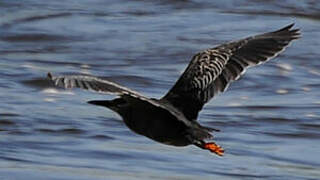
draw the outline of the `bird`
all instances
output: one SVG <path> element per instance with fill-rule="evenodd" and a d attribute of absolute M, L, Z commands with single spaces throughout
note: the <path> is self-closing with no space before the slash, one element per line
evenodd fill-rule
<path fill-rule="evenodd" d="M 249 68 L 264 63 L 273 58 L 283 51 L 292 41 L 301 37 L 300 29 L 292 29 L 294 22 L 278 30 L 247 37 L 242 39 L 225 43 L 199 52 L 194 55 L 185 70 L 170 90 L 162 97 L 158 99 L 146 97 L 138 92 L 108 80 L 93 76 L 87 75 L 68 75 L 54 76 L 49 72 L 46 77 L 56 86 L 68 89 L 73 88 L 80 88 L 100 93 L 115 95 L 116 97 L 111 100 L 92 100 L 87 102 L 90 104 L 106 107 L 119 114 L 122 118 L 126 126 L 134 132 L 166 145 L 181 146 L 194 145 L 202 149 L 207 150 L 220 156 L 224 156 L 224 149 L 213 141 L 213 131 L 220 131 L 217 129 L 201 125 L 197 120 L 198 115 L 204 105 L 219 94 L 225 91 L 231 83 L 239 79 L 245 72 Z"/>

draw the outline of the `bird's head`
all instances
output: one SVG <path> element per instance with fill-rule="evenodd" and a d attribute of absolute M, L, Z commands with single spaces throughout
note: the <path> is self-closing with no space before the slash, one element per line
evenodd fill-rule
<path fill-rule="evenodd" d="M 123 117 L 127 116 L 130 110 L 130 109 L 127 102 L 123 99 L 121 98 L 117 98 L 113 100 L 98 100 L 88 101 L 89 104 L 97 105 L 99 106 L 103 106 L 108 108 L 116 112 Z"/>

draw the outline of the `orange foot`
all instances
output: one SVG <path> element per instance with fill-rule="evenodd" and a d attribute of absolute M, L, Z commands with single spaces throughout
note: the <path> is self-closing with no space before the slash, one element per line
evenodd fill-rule
<path fill-rule="evenodd" d="M 211 143 L 206 143 L 204 146 L 204 148 L 209 150 L 214 153 L 215 153 L 220 156 L 223 156 L 224 152 L 224 149 L 218 145 L 213 142 L 209 142 Z"/>

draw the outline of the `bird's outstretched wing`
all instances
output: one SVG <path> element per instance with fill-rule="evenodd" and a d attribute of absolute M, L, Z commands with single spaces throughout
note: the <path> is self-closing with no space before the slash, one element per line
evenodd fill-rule
<path fill-rule="evenodd" d="M 145 96 L 135 91 L 115 83 L 110 81 L 98 78 L 93 76 L 75 75 L 58 76 L 54 76 L 50 73 L 47 74 L 48 78 L 53 82 L 55 86 L 62 87 L 68 89 L 75 88 L 79 88 L 91 91 L 108 94 L 119 96 L 126 98 L 140 100 L 138 101 L 143 101 L 152 105 L 163 109 L 167 111 L 176 117 L 183 122 L 188 126 L 191 126 L 190 122 L 186 119 L 183 113 L 170 106 L 170 104 L 166 104 L 162 103 L 158 100 L 152 99 Z"/>
<path fill-rule="evenodd" d="M 85 89 L 91 91 L 108 94 L 121 96 L 122 95 L 138 96 L 144 97 L 140 93 L 110 81 L 98 78 L 93 76 L 81 75 L 74 75 L 58 76 L 54 76 L 50 73 L 47 74 L 48 78 L 53 81 L 54 85 L 60 87 L 67 88 L 65 89 L 78 88 Z"/>
<path fill-rule="evenodd" d="M 247 68 L 266 62 L 277 55 L 287 47 L 292 40 L 299 38 L 300 34 L 299 29 L 291 29 L 294 23 L 279 30 L 250 37 L 237 41 L 230 42 L 198 53 L 194 55 L 189 65 L 173 87 L 162 99 L 164 101 L 169 101 L 172 105 L 180 110 L 190 120 L 196 120 L 198 113 L 202 108 L 204 104 L 219 93 L 225 91 L 230 83 L 236 80 L 244 73 Z"/>

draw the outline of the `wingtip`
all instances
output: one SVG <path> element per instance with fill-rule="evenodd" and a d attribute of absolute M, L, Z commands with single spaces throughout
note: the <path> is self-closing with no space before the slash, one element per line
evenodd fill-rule
<path fill-rule="evenodd" d="M 293 29 L 292 29 L 295 24 L 296 23 L 292 23 L 284 27 L 279 30 L 275 31 L 275 33 L 288 33 L 288 35 L 290 35 L 292 39 L 292 40 L 301 38 L 302 36 L 301 37 L 301 32 L 299 28 Z"/>
<path fill-rule="evenodd" d="M 284 31 L 293 31 L 291 29 L 295 24 L 296 23 L 292 23 L 284 27 L 277 31 L 277 32 Z"/>
<path fill-rule="evenodd" d="M 293 23 L 289 24 L 287 27 L 286 25 L 287 29 L 291 29 L 295 24 L 296 23 Z"/>
<path fill-rule="evenodd" d="M 294 39 L 298 39 L 302 37 L 302 36 L 301 32 L 299 28 L 295 29 L 292 29 L 291 32 L 293 33 L 294 37 Z"/>

